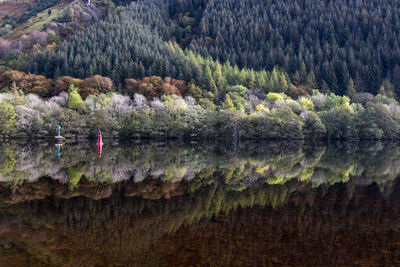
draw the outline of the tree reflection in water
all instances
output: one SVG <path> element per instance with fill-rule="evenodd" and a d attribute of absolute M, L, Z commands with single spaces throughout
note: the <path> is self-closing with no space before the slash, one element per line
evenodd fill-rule
<path fill-rule="evenodd" d="M 227 146 L 211 144 L 155 143 L 106 144 L 107 150 L 99 159 L 96 146 L 85 144 L 63 146 L 63 156 L 58 158 L 53 144 L 26 144 L 14 142 L 0 145 L 0 261 L 6 265 L 70 265 L 167 265 L 246 266 L 283 264 L 288 265 L 393 265 L 400 263 L 400 178 L 400 143 L 342 143 L 310 145 L 299 142 L 244 143 Z"/>

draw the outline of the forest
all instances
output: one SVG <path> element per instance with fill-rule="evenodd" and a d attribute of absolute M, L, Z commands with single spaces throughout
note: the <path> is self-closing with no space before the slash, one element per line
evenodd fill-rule
<path fill-rule="evenodd" d="M 332 92 L 338 95 L 345 95 L 350 81 L 357 92 L 368 92 L 376 95 L 382 87 L 387 93 L 398 97 L 400 82 L 400 57 L 399 40 L 400 23 L 397 15 L 400 6 L 398 1 L 381 0 L 361 1 L 297 0 L 293 1 L 219 0 L 192 0 L 188 1 L 174 0 L 163 1 L 148 0 L 131 3 L 122 13 L 111 16 L 81 32 L 55 50 L 34 56 L 25 70 L 50 77 L 68 75 L 83 78 L 98 74 L 109 77 L 117 83 L 122 83 L 128 76 L 138 78 L 151 75 L 166 76 L 187 81 L 193 80 L 205 90 L 213 90 L 212 86 L 201 82 L 207 74 L 205 68 L 199 68 L 196 59 L 185 57 L 168 48 L 168 42 L 175 42 L 182 48 L 208 59 L 255 71 L 271 71 L 277 67 L 286 73 L 290 82 L 298 86 L 307 84 L 324 93 Z"/>
<path fill-rule="evenodd" d="M 104 130 L 106 137 L 202 139 L 361 139 L 398 139 L 400 135 L 399 87 L 400 77 L 399 21 L 395 14 L 399 10 L 398 0 L 347 1 L 309 0 L 281 1 L 196 0 L 138 1 L 114 1 L 108 8 L 103 19 L 78 28 L 79 20 L 70 21 L 75 25 L 68 37 L 59 36 L 55 31 L 33 32 L 18 44 L 26 49 L 20 51 L 18 68 L 0 68 L 0 111 L 3 115 L 0 136 L 7 138 L 19 136 L 52 136 L 55 124 L 64 123 L 66 136 L 81 137 L 92 137 L 98 129 Z M 0 49 L 6 62 L 9 50 Z M 0 43 L 0 48 L 6 47 L 5 41 Z"/>

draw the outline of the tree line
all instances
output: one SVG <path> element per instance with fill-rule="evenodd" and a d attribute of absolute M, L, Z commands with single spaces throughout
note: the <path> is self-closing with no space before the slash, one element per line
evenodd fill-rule
<path fill-rule="evenodd" d="M 84 100 L 78 90 L 71 82 L 68 91 L 44 100 L 33 93 L 27 95 L 14 84 L 8 92 L 0 94 L 0 136 L 8 138 L 13 137 L 31 137 L 40 138 L 53 136 L 55 127 L 59 124 L 64 124 L 64 135 L 73 138 L 84 138 L 96 136 L 98 129 L 102 129 L 106 137 L 137 138 L 230 140 L 251 139 L 316 139 L 331 140 L 344 139 L 348 140 L 371 139 L 400 139 L 400 106 L 396 100 L 380 94 L 374 96 L 368 93 L 357 93 L 352 100 L 346 96 L 339 96 L 332 93 L 325 94 L 315 91 L 310 95 L 293 99 L 283 93 L 270 92 L 262 97 L 253 94 L 241 85 L 229 87 L 220 102 L 216 104 L 206 96 L 197 99 L 183 93 L 186 89 L 191 92 L 193 85 L 185 87 L 183 83 L 172 79 L 163 80 L 156 77 L 151 77 L 141 80 L 131 80 L 130 88 L 136 93 L 132 96 L 112 92 L 88 95 Z M 157 88 L 169 88 L 172 94 L 159 97 L 146 97 L 138 93 L 142 88 L 145 92 L 157 94 Z M 83 81 L 84 85 L 100 85 L 92 78 Z M 154 88 L 150 92 L 145 88 Z"/>

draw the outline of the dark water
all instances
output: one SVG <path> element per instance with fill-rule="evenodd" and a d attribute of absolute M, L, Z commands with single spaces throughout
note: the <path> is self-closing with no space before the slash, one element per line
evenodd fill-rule
<path fill-rule="evenodd" d="M 310 144 L 292 142 L 245 143 L 230 145 L 170 142 L 126 143 L 105 143 L 100 158 L 96 146 L 88 143 L 66 144 L 59 149 L 52 143 L 35 143 L 12 142 L 0 144 L 0 266 L 393 266 L 400 264 L 400 143 L 388 142 Z"/>

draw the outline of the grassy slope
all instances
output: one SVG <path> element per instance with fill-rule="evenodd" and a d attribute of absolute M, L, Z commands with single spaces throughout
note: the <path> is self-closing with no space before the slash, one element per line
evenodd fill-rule
<path fill-rule="evenodd" d="M 37 16 L 31 18 L 26 22 L 20 25 L 19 25 L 7 34 L 1 37 L 4 39 L 12 40 L 13 41 L 18 39 L 22 34 L 26 34 L 31 32 L 35 30 L 43 30 L 44 26 L 48 24 L 58 17 L 62 12 L 66 8 L 67 8 L 71 5 L 76 2 L 82 2 L 78 0 L 71 1 L 73 0 L 63 0 L 58 4 L 37 14 Z M 11 13 L 11 8 L 16 6 L 7 4 L 7 7 L 10 13 L 14 15 L 21 14 L 25 10 L 21 6 L 18 12 Z M 47 15 L 49 10 L 52 11 L 51 15 Z M 7 10 L 5 9 L 0 9 L 1 10 Z M 1 3 L 0 6 L 1 8 Z"/>

